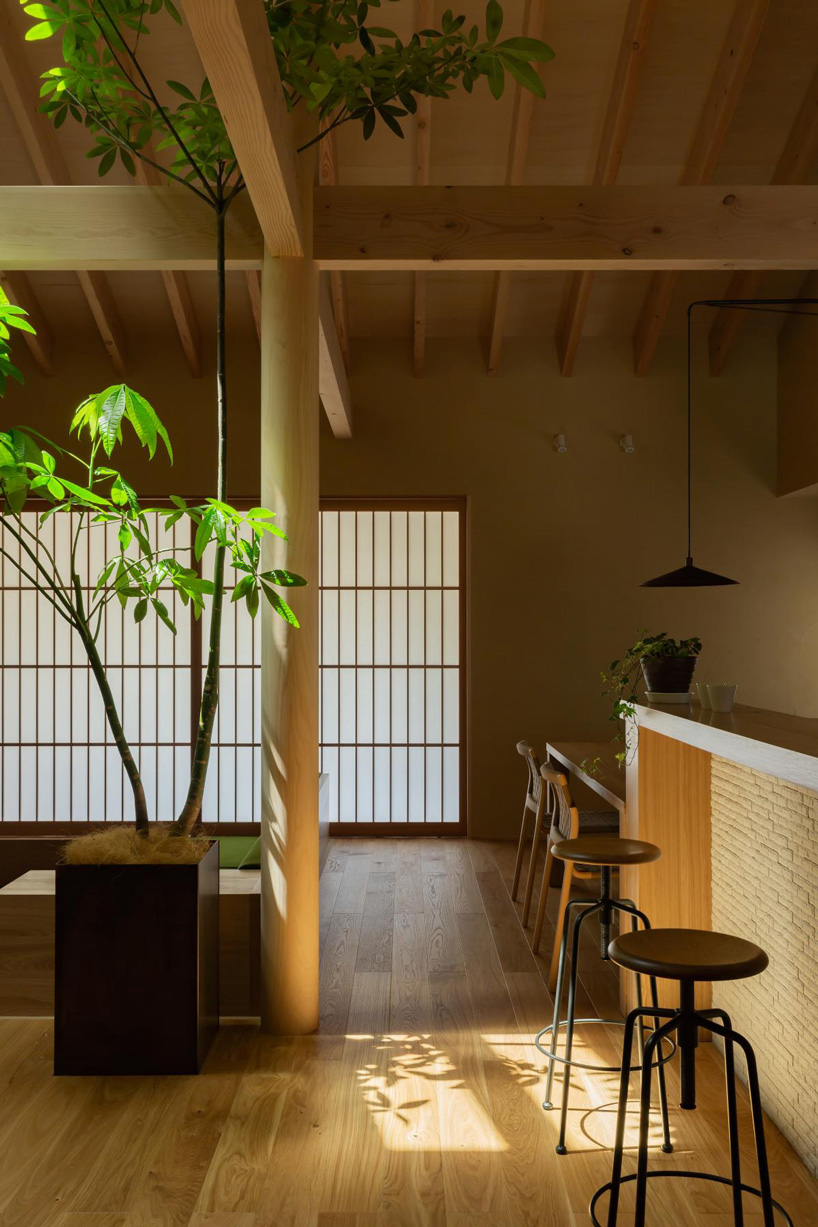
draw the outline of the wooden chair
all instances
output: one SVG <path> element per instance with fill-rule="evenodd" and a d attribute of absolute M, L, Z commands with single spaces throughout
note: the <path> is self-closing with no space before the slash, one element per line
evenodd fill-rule
<path fill-rule="evenodd" d="M 542 934 L 549 886 L 553 863 L 553 845 L 562 840 L 574 839 L 582 835 L 619 834 L 619 814 L 617 810 L 599 811 L 579 811 L 572 796 L 567 776 L 549 763 L 539 769 L 545 787 L 550 791 L 554 801 L 532 946 L 534 953 L 538 952 Z M 565 861 L 549 976 L 549 989 L 553 992 L 556 985 L 564 912 L 570 896 L 574 867 L 573 862 Z M 523 925 L 528 920 L 524 912 Z"/>
<path fill-rule="evenodd" d="M 527 925 L 533 888 L 535 866 L 544 825 L 551 826 L 551 817 L 549 805 L 550 795 L 549 787 L 543 783 L 540 760 L 527 741 L 520 741 L 516 747 L 519 754 L 525 759 L 528 770 L 528 780 L 521 826 L 511 894 L 512 900 L 516 900 L 519 886 L 526 843 L 529 814 L 534 814 L 532 842 L 522 918 L 523 926 Z"/>

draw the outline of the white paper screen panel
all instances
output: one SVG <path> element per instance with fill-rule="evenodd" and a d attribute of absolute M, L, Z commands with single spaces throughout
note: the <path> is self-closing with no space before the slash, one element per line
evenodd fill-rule
<path fill-rule="evenodd" d="M 461 509 L 347 509 L 329 507 L 321 512 L 321 769 L 331 776 L 331 821 L 355 825 L 417 823 L 450 827 L 462 821 L 461 773 L 462 651 Z"/>
<path fill-rule="evenodd" d="M 8 558 L 0 557 L 0 818 L 10 822 L 120 822 L 133 820 L 130 790 L 108 730 L 102 703 L 78 638 Z M 140 768 L 152 817 L 170 821 L 182 807 L 189 780 L 192 714 L 197 708 L 202 684 L 192 666 L 206 656 L 207 619 L 196 625 L 174 591 L 161 593 L 178 633 L 174 635 L 150 614 L 138 625 L 133 622 L 133 604 L 123 611 L 115 599 L 108 604 L 99 643 L 126 732 Z M 203 814 L 207 822 L 259 821 L 259 629 L 243 608 L 227 602 L 224 615 L 220 708 L 215 729 Z M 81 535 L 77 566 L 88 596 L 104 562 L 118 552 L 113 528 L 98 525 Z M 36 512 L 25 512 L 25 524 L 57 559 L 67 556 L 69 524 L 65 517 L 54 517 L 41 527 Z M 189 527 L 179 521 L 168 534 L 161 528 L 157 540 L 172 546 L 181 562 L 189 560 Z M 18 547 L 8 532 L 3 534 L 3 548 L 16 558 Z"/>

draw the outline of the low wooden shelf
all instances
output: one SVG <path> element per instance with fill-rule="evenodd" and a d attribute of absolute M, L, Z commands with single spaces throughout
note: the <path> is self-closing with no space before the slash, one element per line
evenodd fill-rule
<path fill-rule="evenodd" d="M 55 875 L 53 870 L 30 870 L 0 889 L 0 1017 L 51 1017 L 53 1013 L 54 949 L 54 905 Z M 220 1012 L 222 1017 L 254 1018 L 258 1016 L 260 1005 L 260 873 L 256 870 L 221 869 L 220 874 Z"/>

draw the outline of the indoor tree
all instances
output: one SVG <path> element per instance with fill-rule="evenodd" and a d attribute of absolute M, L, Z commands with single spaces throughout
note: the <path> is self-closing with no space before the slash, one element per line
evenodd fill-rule
<path fill-rule="evenodd" d="M 200 816 L 218 700 L 221 629 L 227 554 L 235 521 L 227 503 L 227 439 L 228 425 L 225 311 L 225 219 L 232 203 L 246 186 L 207 79 L 192 86 L 170 79 L 159 93 L 145 71 L 140 49 L 151 18 L 163 11 L 181 22 L 173 0 L 20 0 L 31 21 L 27 40 L 59 39 L 62 61 L 43 75 L 42 106 L 57 128 L 70 118 L 83 124 L 94 142 L 87 156 L 98 160 L 99 175 L 104 177 L 119 161 L 131 175 L 139 158 L 196 195 L 213 212 L 217 286 L 216 347 L 217 493 L 199 514 L 196 538 L 197 554 L 214 541 L 210 633 L 206 670 L 188 797 L 172 829 L 179 834 L 189 833 Z M 494 98 L 502 96 L 507 71 L 522 87 L 541 97 L 545 91 L 534 64 L 550 61 L 554 53 L 542 41 L 521 37 L 499 40 L 504 15 L 498 0 L 488 0 L 484 34 L 448 9 L 437 29 L 420 30 L 404 43 L 393 30 L 370 23 L 370 12 L 381 7 L 378 0 L 265 0 L 265 9 L 287 107 L 306 107 L 322 125 L 308 146 L 344 123 L 359 122 L 367 140 L 379 121 L 403 138 L 402 120 L 417 109 L 418 96 L 447 97 L 459 83 L 469 92 L 484 77 Z M 271 582 L 244 591 L 249 606 L 261 594 L 278 613 L 294 623 L 292 613 Z"/>

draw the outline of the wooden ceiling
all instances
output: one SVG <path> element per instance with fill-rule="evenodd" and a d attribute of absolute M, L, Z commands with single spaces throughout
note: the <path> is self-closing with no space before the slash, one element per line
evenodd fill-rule
<path fill-rule="evenodd" d="M 548 96 L 541 102 L 510 87 L 499 103 L 484 88 L 423 107 L 401 142 L 381 127 L 367 143 L 356 126 L 342 127 L 322 158 L 322 182 L 346 185 L 663 185 L 709 183 L 737 186 L 816 182 L 818 135 L 818 4 L 813 0 L 528 0 L 506 0 L 505 32 L 541 34 L 553 46 L 557 58 L 542 70 Z M 796 293 L 802 278 L 794 271 L 728 274 L 723 272 L 467 273 L 358 272 L 332 273 L 331 293 L 342 354 L 354 353 L 355 337 L 404 337 L 414 350 L 416 372 L 422 374 L 425 337 L 480 337 L 492 372 L 500 368 L 506 336 L 550 337 L 566 375 L 582 362 L 582 337 L 633 337 L 636 373 L 646 374 L 658 338 L 683 331 L 686 303 L 697 297 Z M 44 330 L 95 324 L 116 369 L 126 368 L 129 338 L 177 326 L 181 354 L 195 375 L 202 334 L 209 336 L 211 296 L 207 273 L 15 273 L 6 288 L 39 310 Z M 15 0 L 0 0 L 0 183 L 97 182 L 83 129 L 71 123 L 46 136 L 33 111 L 37 74 L 55 60 L 51 43 L 22 43 L 24 23 Z M 195 80 L 203 72 L 189 31 L 159 19 L 142 47 L 152 80 Z M 395 0 L 382 19 L 403 34 L 433 20 L 432 0 Z M 252 333 L 254 274 L 230 276 L 234 327 Z M 710 329 L 713 372 L 726 364 L 737 330 L 734 315 L 700 323 Z M 778 326 L 775 317 L 737 321 L 746 333 Z M 456 5 L 471 20 L 482 20 L 482 2 Z M 127 181 L 121 169 L 109 181 Z"/>

